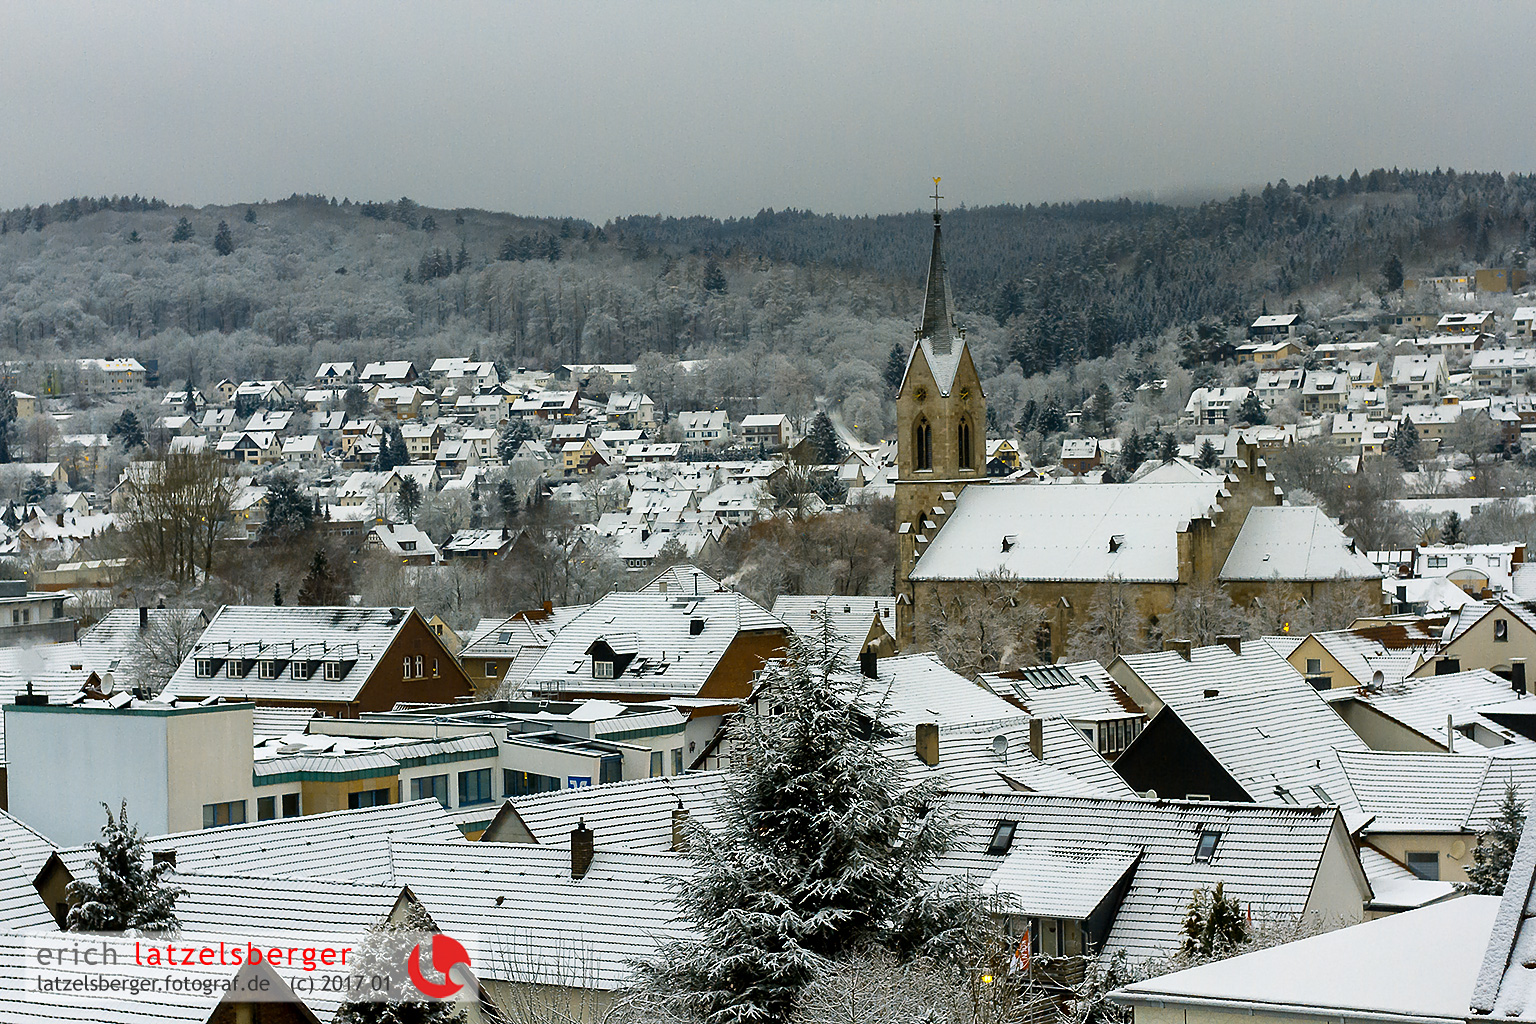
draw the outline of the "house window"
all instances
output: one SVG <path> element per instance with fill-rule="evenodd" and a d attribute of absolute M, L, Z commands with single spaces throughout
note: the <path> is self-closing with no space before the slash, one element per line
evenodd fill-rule
<path fill-rule="evenodd" d="M 390 793 L 388 788 L 377 789 L 354 792 L 348 794 L 348 809 L 357 809 L 388 805 Z"/>
<path fill-rule="evenodd" d="M 672 775 L 682 775 L 684 772 L 684 763 L 683 759 L 684 751 L 682 747 L 678 747 L 671 750 L 672 760 Z"/>
<path fill-rule="evenodd" d="M 226 676 L 229 678 L 242 678 L 244 674 L 244 670 L 243 663 L 237 660 L 231 660 L 226 663 Z"/>
<path fill-rule="evenodd" d="M 599 784 L 616 783 L 622 781 L 623 756 L 621 755 L 603 757 L 600 762 Z"/>
<path fill-rule="evenodd" d="M 1448 556 L 1432 556 L 1428 557 L 1428 564 L 1429 568 L 1444 568 L 1448 566 Z"/>
<path fill-rule="evenodd" d="M 448 775 L 439 775 L 412 779 L 410 785 L 411 800 L 436 799 L 445 809 L 449 807 Z"/>
<path fill-rule="evenodd" d="M 439 659 L 434 658 L 432 662 L 432 675 L 434 678 L 439 677 L 440 672 L 439 667 Z"/>
<path fill-rule="evenodd" d="M 1222 834 L 1218 831 L 1207 829 L 1203 829 L 1200 834 L 1194 859 L 1196 863 L 1210 863 L 1212 859 Z"/>
<path fill-rule="evenodd" d="M 211 678 L 214 674 L 214 662 L 210 659 L 197 659 L 195 663 L 195 674 L 197 678 Z"/>
<path fill-rule="evenodd" d="M 560 778 L 503 768 L 504 795 L 510 797 L 527 795 L 537 793 L 559 791 L 562 787 Z"/>
<path fill-rule="evenodd" d="M 415 678 L 424 678 L 424 660 L 423 656 L 419 654 L 415 656 Z"/>
<path fill-rule="evenodd" d="M 324 663 L 324 679 L 330 681 L 339 681 L 342 677 L 342 664 L 338 661 L 328 661 Z"/>
<path fill-rule="evenodd" d="M 991 855 L 1002 855 L 1008 851 L 1013 841 L 1017 826 L 1017 821 L 1005 821 L 996 822 L 992 836 L 985 852 Z"/>
<path fill-rule="evenodd" d="M 1494 642 L 1508 642 L 1508 623 L 1506 619 L 1497 619 L 1494 623 Z"/>
<path fill-rule="evenodd" d="M 296 661 L 291 664 L 291 674 L 293 679 L 300 680 L 306 680 L 310 678 L 311 670 L 309 663 L 306 661 Z"/>
<path fill-rule="evenodd" d="M 277 675 L 276 663 L 271 660 L 261 660 L 258 666 L 260 679 L 275 679 Z"/>
<path fill-rule="evenodd" d="M 264 821 L 276 818 L 276 797 L 258 797 L 258 821 Z"/>
<path fill-rule="evenodd" d="M 287 818 L 300 816 L 300 793 L 289 793 L 282 796 L 282 817 Z"/>
<path fill-rule="evenodd" d="M 246 819 L 246 800 L 203 805 L 203 825 L 205 829 L 244 823 Z"/>
<path fill-rule="evenodd" d="M 1405 855 L 1406 865 L 1413 874 L 1419 878 L 1427 880 L 1439 880 L 1440 875 L 1438 853 L 1433 851 L 1408 851 Z"/>
<path fill-rule="evenodd" d="M 492 678 L 496 677 L 498 668 L 498 663 L 494 661 L 486 661 L 484 665 L 484 674 L 486 678 Z"/>
<path fill-rule="evenodd" d="M 1311 675 L 1317 675 L 1321 674 L 1321 664 L 1320 659 L 1310 658 L 1306 662 L 1306 674 Z"/>
<path fill-rule="evenodd" d="M 491 802 L 493 798 L 491 786 L 491 769 L 486 768 L 460 772 L 458 776 L 459 802 L 461 806 Z"/>
<path fill-rule="evenodd" d="M 593 678 L 602 679 L 614 679 L 614 665 L 613 661 L 594 660 L 593 665 Z"/>
<path fill-rule="evenodd" d="M 657 750 L 653 750 L 650 755 L 650 761 L 649 774 L 652 778 L 664 775 L 664 756 L 662 751 Z"/>
<path fill-rule="evenodd" d="M 412 662 L 410 656 L 403 657 L 402 678 L 407 679 L 412 678 Z"/>

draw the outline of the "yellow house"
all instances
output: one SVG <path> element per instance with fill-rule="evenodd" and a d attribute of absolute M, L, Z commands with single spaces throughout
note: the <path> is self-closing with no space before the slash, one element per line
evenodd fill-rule
<path fill-rule="evenodd" d="M 1403 626 L 1394 624 L 1378 627 L 1310 633 L 1292 652 L 1286 661 L 1319 690 L 1357 688 L 1371 684 L 1379 672 L 1386 683 L 1395 683 L 1408 676 L 1419 667 L 1437 644 L 1434 638 L 1419 631 L 1411 632 Z"/>
<path fill-rule="evenodd" d="M 1497 601 L 1489 603 L 1478 602 L 1465 605 L 1447 627 L 1444 645 L 1436 654 L 1412 673 L 1414 678 L 1485 667 L 1504 678 L 1514 678 L 1518 686 L 1524 683 L 1525 666 L 1536 659 L 1536 614 L 1519 604 Z"/>

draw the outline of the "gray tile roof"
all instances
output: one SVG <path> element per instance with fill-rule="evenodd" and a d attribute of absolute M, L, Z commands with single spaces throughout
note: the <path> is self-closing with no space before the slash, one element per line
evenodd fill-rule
<path fill-rule="evenodd" d="M 1123 949 L 1135 959 L 1175 952 L 1185 911 L 1193 889 L 1223 883 L 1225 892 L 1260 915 L 1298 916 L 1306 908 L 1333 829 L 1342 826 L 1335 809 L 1028 794 L 955 794 L 945 797 L 957 832 L 950 852 L 938 863 L 939 874 L 967 874 L 980 885 L 997 877 L 993 887 L 1014 895 L 1021 907 L 1079 908 L 1134 851 L 1140 851 L 1130 886 L 1108 933 L 1105 948 L 1110 953 Z M 1009 858 L 985 853 L 998 821 L 1017 821 L 1012 848 L 1024 851 L 1017 887 L 1008 885 L 1011 873 L 997 874 Z M 1221 833 L 1210 862 L 1196 863 L 1195 854 L 1203 830 Z M 1353 850 L 1345 838 L 1338 848 Z"/>
<path fill-rule="evenodd" d="M 179 696 L 222 696 L 299 701 L 344 702 L 354 699 L 414 610 L 409 608 L 231 606 L 220 609 L 204 632 L 193 651 L 172 676 L 166 690 Z M 282 664 L 278 679 L 260 679 L 255 659 L 274 659 Z M 311 663 L 310 679 L 294 680 L 286 665 L 297 659 Z M 242 678 L 227 678 L 223 661 L 235 658 L 245 661 L 248 669 Z M 205 657 L 217 660 L 214 678 L 197 678 L 196 661 Z M 322 661 L 341 661 L 344 672 L 340 680 L 325 680 Z"/>
<path fill-rule="evenodd" d="M 1284 580 L 1321 581 L 1337 579 L 1381 579 L 1382 573 L 1363 552 L 1355 550 L 1354 544 L 1338 524 L 1320 509 L 1310 506 L 1255 506 L 1249 510 L 1220 574 L 1221 580 L 1264 580 L 1277 577 Z"/>
<path fill-rule="evenodd" d="M 511 801 L 520 818 L 541 845 L 568 846 L 572 829 L 582 820 L 595 834 L 595 844 L 602 849 L 618 847 L 637 851 L 664 852 L 671 850 L 673 810 L 680 804 L 688 812 L 690 825 L 708 828 L 716 819 L 716 803 L 724 793 L 728 776 L 719 772 L 699 772 L 680 776 L 645 779 L 521 797 Z"/>
<path fill-rule="evenodd" d="M 1470 833 L 1481 831 L 1494 818 L 1507 787 L 1513 783 L 1526 803 L 1536 794 L 1536 757 L 1497 757 L 1487 752 L 1459 753 L 1384 751 L 1340 751 L 1337 758 L 1363 813 L 1374 816 L 1365 832 Z"/>

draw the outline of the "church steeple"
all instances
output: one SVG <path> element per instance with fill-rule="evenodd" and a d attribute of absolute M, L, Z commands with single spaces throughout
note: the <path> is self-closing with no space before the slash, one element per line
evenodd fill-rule
<path fill-rule="evenodd" d="M 940 196 L 937 191 L 940 178 L 935 177 L 934 206 L 934 223 L 932 247 L 922 317 L 917 333 L 919 340 L 928 340 L 934 353 L 949 354 L 956 333 L 953 317 L 953 302 L 949 287 L 942 250 Z"/>

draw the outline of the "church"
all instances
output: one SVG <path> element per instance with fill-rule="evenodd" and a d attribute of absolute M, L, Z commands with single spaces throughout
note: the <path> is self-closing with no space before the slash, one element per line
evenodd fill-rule
<path fill-rule="evenodd" d="M 936 193 L 932 246 L 922 314 L 897 398 L 897 645 L 905 649 L 917 640 L 921 625 L 939 603 L 980 599 L 987 580 L 1003 578 L 1047 614 L 1049 637 L 1040 636 L 1040 649 L 1060 658 L 1075 625 L 1082 624 L 1098 587 L 1110 581 L 1125 583 L 1140 616 L 1153 623 L 1170 612 L 1180 589 L 1217 581 L 1237 604 L 1315 602 L 1329 595 L 1381 601 L 1381 573 L 1336 523 L 1317 508 L 1286 506 L 1256 447 L 1242 446 L 1230 472 L 1206 472 L 1179 461 L 1151 467 L 1132 482 L 1120 484 L 993 483 L 985 474 L 986 399 L 948 286 Z"/>

